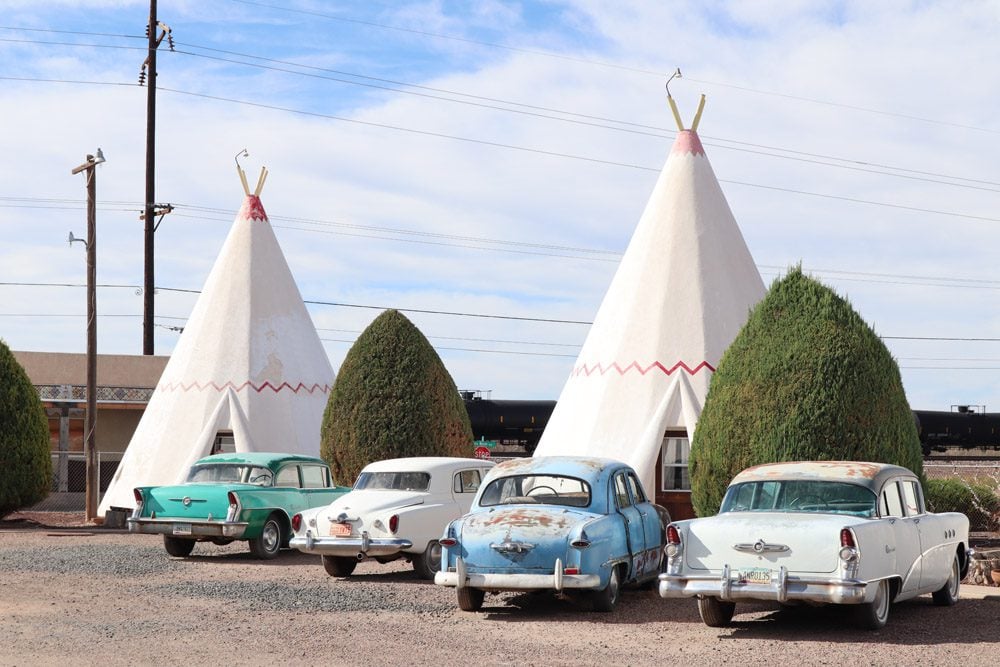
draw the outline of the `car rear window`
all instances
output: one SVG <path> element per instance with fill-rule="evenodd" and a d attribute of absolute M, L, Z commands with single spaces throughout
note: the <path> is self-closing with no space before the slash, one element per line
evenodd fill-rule
<path fill-rule="evenodd" d="M 355 483 L 353 489 L 380 490 L 427 491 L 430 481 L 430 473 L 422 472 L 362 472 Z"/>
<path fill-rule="evenodd" d="M 536 475 L 514 475 L 494 479 L 483 491 L 479 501 L 479 506 L 488 506 L 512 504 L 532 504 L 561 505 L 577 507 L 586 507 L 590 505 L 591 495 L 590 484 L 580 479 L 571 477 L 554 475 Z"/>
<path fill-rule="evenodd" d="M 263 467 L 232 463 L 195 464 L 189 471 L 186 481 L 196 483 L 248 483 L 263 486 L 271 486 L 273 479 L 273 473 L 268 469 Z"/>
<path fill-rule="evenodd" d="M 733 485 L 727 491 L 720 512 L 765 511 L 829 513 L 848 514 L 863 517 L 873 517 L 876 513 L 876 494 L 866 487 L 843 482 L 808 480 L 766 480 Z"/>

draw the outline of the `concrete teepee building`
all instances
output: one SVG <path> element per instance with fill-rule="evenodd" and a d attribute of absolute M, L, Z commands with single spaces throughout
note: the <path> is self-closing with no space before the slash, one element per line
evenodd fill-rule
<path fill-rule="evenodd" d="M 687 461 L 691 439 L 716 365 L 748 317 L 750 308 L 763 297 L 766 290 L 696 132 L 704 102 L 703 96 L 691 130 L 683 129 L 675 104 L 668 96 L 680 131 L 540 441 L 534 455 L 577 455 L 604 456 L 626 461 L 636 469 L 646 489 L 678 519 L 690 513 Z"/>
<path fill-rule="evenodd" d="M 99 508 L 99 517 L 112 507 L 134 508 L 133 487 L 145 485 L 164 485 L 182 482 L 190 465 L 225 441 L 234 451 L 275 451 L 319 455 L 320 427 L 334 373 L 259 198 L 268 171 L 262 170 L 255 192 L 251 195 L 243 171 L 239 170 L 246 197 L 184 329 Z"/>

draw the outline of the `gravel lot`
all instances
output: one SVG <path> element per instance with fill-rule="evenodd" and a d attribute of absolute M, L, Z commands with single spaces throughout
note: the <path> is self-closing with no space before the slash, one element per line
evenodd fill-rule
<path fill-rule="evenodd" d="M 241 542 L 224 547 L 199 544 L 190 559 L 170 559 L 158 537 L 130 535 L 98 528 L 53 529 L 28 523 L 0 525 L 0 665 L 188 665 L 192 663 L 393 665 L 412 664 L 583 665 L 865 664 L 996 665 L 1000 651 L 1000 589 L 963 585 L 963 599 L 953 608 L 935 608 L 928 597 L 893 606 L 888 627 L 875 633 L 853 630 L 841 608 L 801 608 L 785 612 L 769 606 L 738 606 L 734 626 L 720 631 L 702 625 L 692 600 L 662 600 L 652 591 L 627 591 L 614 614 L 597 614 L 548 595 L 488 595 L 482 613 L 459 612 L 452 591 L 417 579 L 409 565 L 363 563 L 347 581 L 327 577 L 317 558 L 290 551 L 267 563 L 252 559 Z"/>

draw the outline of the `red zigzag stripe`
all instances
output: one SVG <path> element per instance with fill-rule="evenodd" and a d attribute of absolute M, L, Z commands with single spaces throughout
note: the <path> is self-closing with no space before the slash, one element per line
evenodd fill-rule
<path fill-rule="evenodd" d="M 314 384 L 310 387 L 301 382 L 294 386 L 286 382 L 276 386 L 267 381 L 260 385 L 256 385 L 249 381 L 237 386 L 236 384 L 230 381 L 220 385 L 213 381 L 205 384 L 196 381 L 189 384 L 179 383 L 167 383 L 158 385 L 157 390 L 168 391 L 180 391 L 187 392 L 193 390 L 201 391 L 212 389 L 221 392 L 227 388 L 231 388 L 238 392 L 248 387 L 258 393 L 270 388 L 275 394 L 286 388 L 297 394 L 301 390 L 311 394 L 317 391 L 324 393 L 329 393 L 331 386 L 327 385 Z"/>
<path fill-rule="evenodd" d="M 668 369 L 657 360 L 643 369 L 635 360 L 623 368 L 617 362 L 613 362 L 609 365 L 605 366 L 599 362 L 589 367 L 586 363 L 573 369 L 571 377 L 583 375 L 588 377 L 595 373 L 602 376 L 613 370 L 623 377 L 633 369 L 643 376 L 656 367 L 668 376 L 679 369 L 683 369 L 690 375 L 694 375 L 705 367 L 712 373 L 716 369 L 706 361 L 702 361 L 693 370 L 682 361 L 677 362 L 674 366 Z"/>

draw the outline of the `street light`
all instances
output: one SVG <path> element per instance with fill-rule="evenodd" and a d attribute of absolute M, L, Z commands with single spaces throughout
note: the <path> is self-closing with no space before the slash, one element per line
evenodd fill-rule
<path fill-rule="evenodd" d="M 95 441 L 96 415 L 96 171 L 95 166 L 106 161 L 100 147 L 94 155 L 87 154 L 86 162 L 72 169 L 73 175 L 86 171 L 87 177 L 87 240 L 75 239 L 71 231 L 68 239 L 71 246 L 74 241 L 83 241 L 87 252 L 87 307 L 88 313 L 87 336 L 87 406 L 85 424 L 85 440 L 84 444 L 86 481 L 85 486 L 85 517 L 88 522 L 96 519 L 98 486 Z"/>

